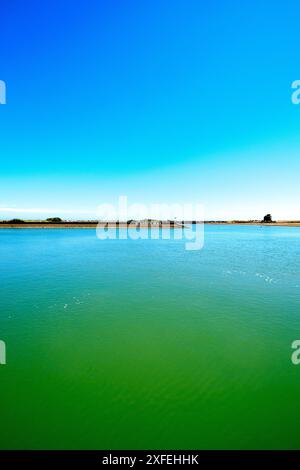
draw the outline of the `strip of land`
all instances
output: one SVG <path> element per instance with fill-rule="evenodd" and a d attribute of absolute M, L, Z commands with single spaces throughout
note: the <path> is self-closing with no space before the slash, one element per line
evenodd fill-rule
<path fill-rule="evenodd" d="M 164 221 L 138 222 L 140 221 L 120 222 L 109 222 L 87 221 L 64 221 L 58 222 L 36 221 L 22 221 L 18 222 L 6 221 L 0 221 L 0 228 L 19 229 L 28 229 L 32 228 L 47 229 L 83 229 L 88 228 L 88 229 L 100 227 L 101 228 L 173 228 L 177 229 L 185 227 L 192 224 L 204 223 L 200 221 L 185 221 L 181 223 L 172 221 L 168 222 Z M 258 221 L 205 221 L 204 224 L 211 225 L 231 225 L 264 226 L 281 227 L 279 226 L 288 227 L 300 227 L 300 221 L 280 221 L 265 223 Z"/>

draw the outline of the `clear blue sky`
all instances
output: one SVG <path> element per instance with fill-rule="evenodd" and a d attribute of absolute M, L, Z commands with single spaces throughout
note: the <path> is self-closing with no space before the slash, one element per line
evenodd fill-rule
<path fill-rule="evenodd" d="M 50 214 L 71 218 L 92 218 L 99 203 L 114 202 L 119 195 L 128 195 L 130 202 L 203 202 L 206 219 L 259 218 L 269 211 L 277 218 L 300 218 L 300 107 L 291 104 L 291 83 L 300 77 L 300 38 L 299 29 L 300 3 L 296 1 L 226 0 L 151 0 L 106 0 L 13 0 L 0 3 L 0 78 L 7 84 L 7 104 L 0 106 L 1 161 L 0 184 L 0 217 L 36 218 Z"/>

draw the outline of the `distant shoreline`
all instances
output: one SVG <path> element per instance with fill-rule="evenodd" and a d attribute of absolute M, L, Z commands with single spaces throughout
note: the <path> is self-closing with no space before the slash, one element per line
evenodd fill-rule
<path fill-rule="evenodd" d="M 21 223 L 0 222 L 0 228 L 15 229 L 56 229 L 96 229 L 99 223 L 94 221 L 88 222 L 80 221 L 55 223 L 39 222 L 33 221 Z M 300 221 L 280 221 L 268 223 L 263 223 L 256 221 L 252 222 L 246 221 L 245 222 L 241 221 L 205 221 L 204 225 L 217 225 L 260 226 L 265 227 L 269 226 L 274 227 L 300 227 Z M 102 223 L 100 227 L 107 228 L 164 228 L 179 229 L 185 227 L 177 222 L 173 225 L 169 225 L 165 223 L 158 225 L 136 224 L 128 224 L 120 222 L 119 224 L 110 222 L 106 223 Z M 193 224 L 191 222 L 185 222 L 185 226 Z M 196 222 L 197 225 L 202 222 Z"/>

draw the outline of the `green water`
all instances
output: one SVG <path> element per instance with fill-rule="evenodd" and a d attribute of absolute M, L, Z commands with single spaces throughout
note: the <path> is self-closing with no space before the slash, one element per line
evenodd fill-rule
<path fill-rule="evenodd" d="M 15 449 L 177 449 L 300 448 L 300 367 L 291 363 L 291 342 L 300 338 L 300 228 L 228 226 L 206 226 L 205 245 L 202 251 L 186 251 L 182 240 L 97 240 L 94 230 L 0 230 L 0 286 L 1 290 L 0 337 L 7 344 L 7 365 L 0 367 L 0 448 Z"/>

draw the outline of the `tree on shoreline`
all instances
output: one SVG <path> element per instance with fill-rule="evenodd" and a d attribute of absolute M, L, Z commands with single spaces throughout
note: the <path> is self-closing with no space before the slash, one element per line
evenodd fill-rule
<path fill-rule="evenodd" d="M 55 223 L 59 223 L 63 222 L 61 218 L 57 217 L 52 217 L 54 218 L 48 218 L 47 217 L 46 222 Z"/>
<path fill-rule="evenodd" d="M 261 222 L 266 223 L 272 223 L 273 221 L 272 222 L 272 218 L 271 214 L 267 214 L 266 216 L 265 214 L 263 221 Z"/>
<path fill-rule="evenodd" d="M 25 223 L 25 221 L 21 219 L 11 219 L 13 220 L 9 220 L 8 223 L 13 224 L 18 224 Z"/>

